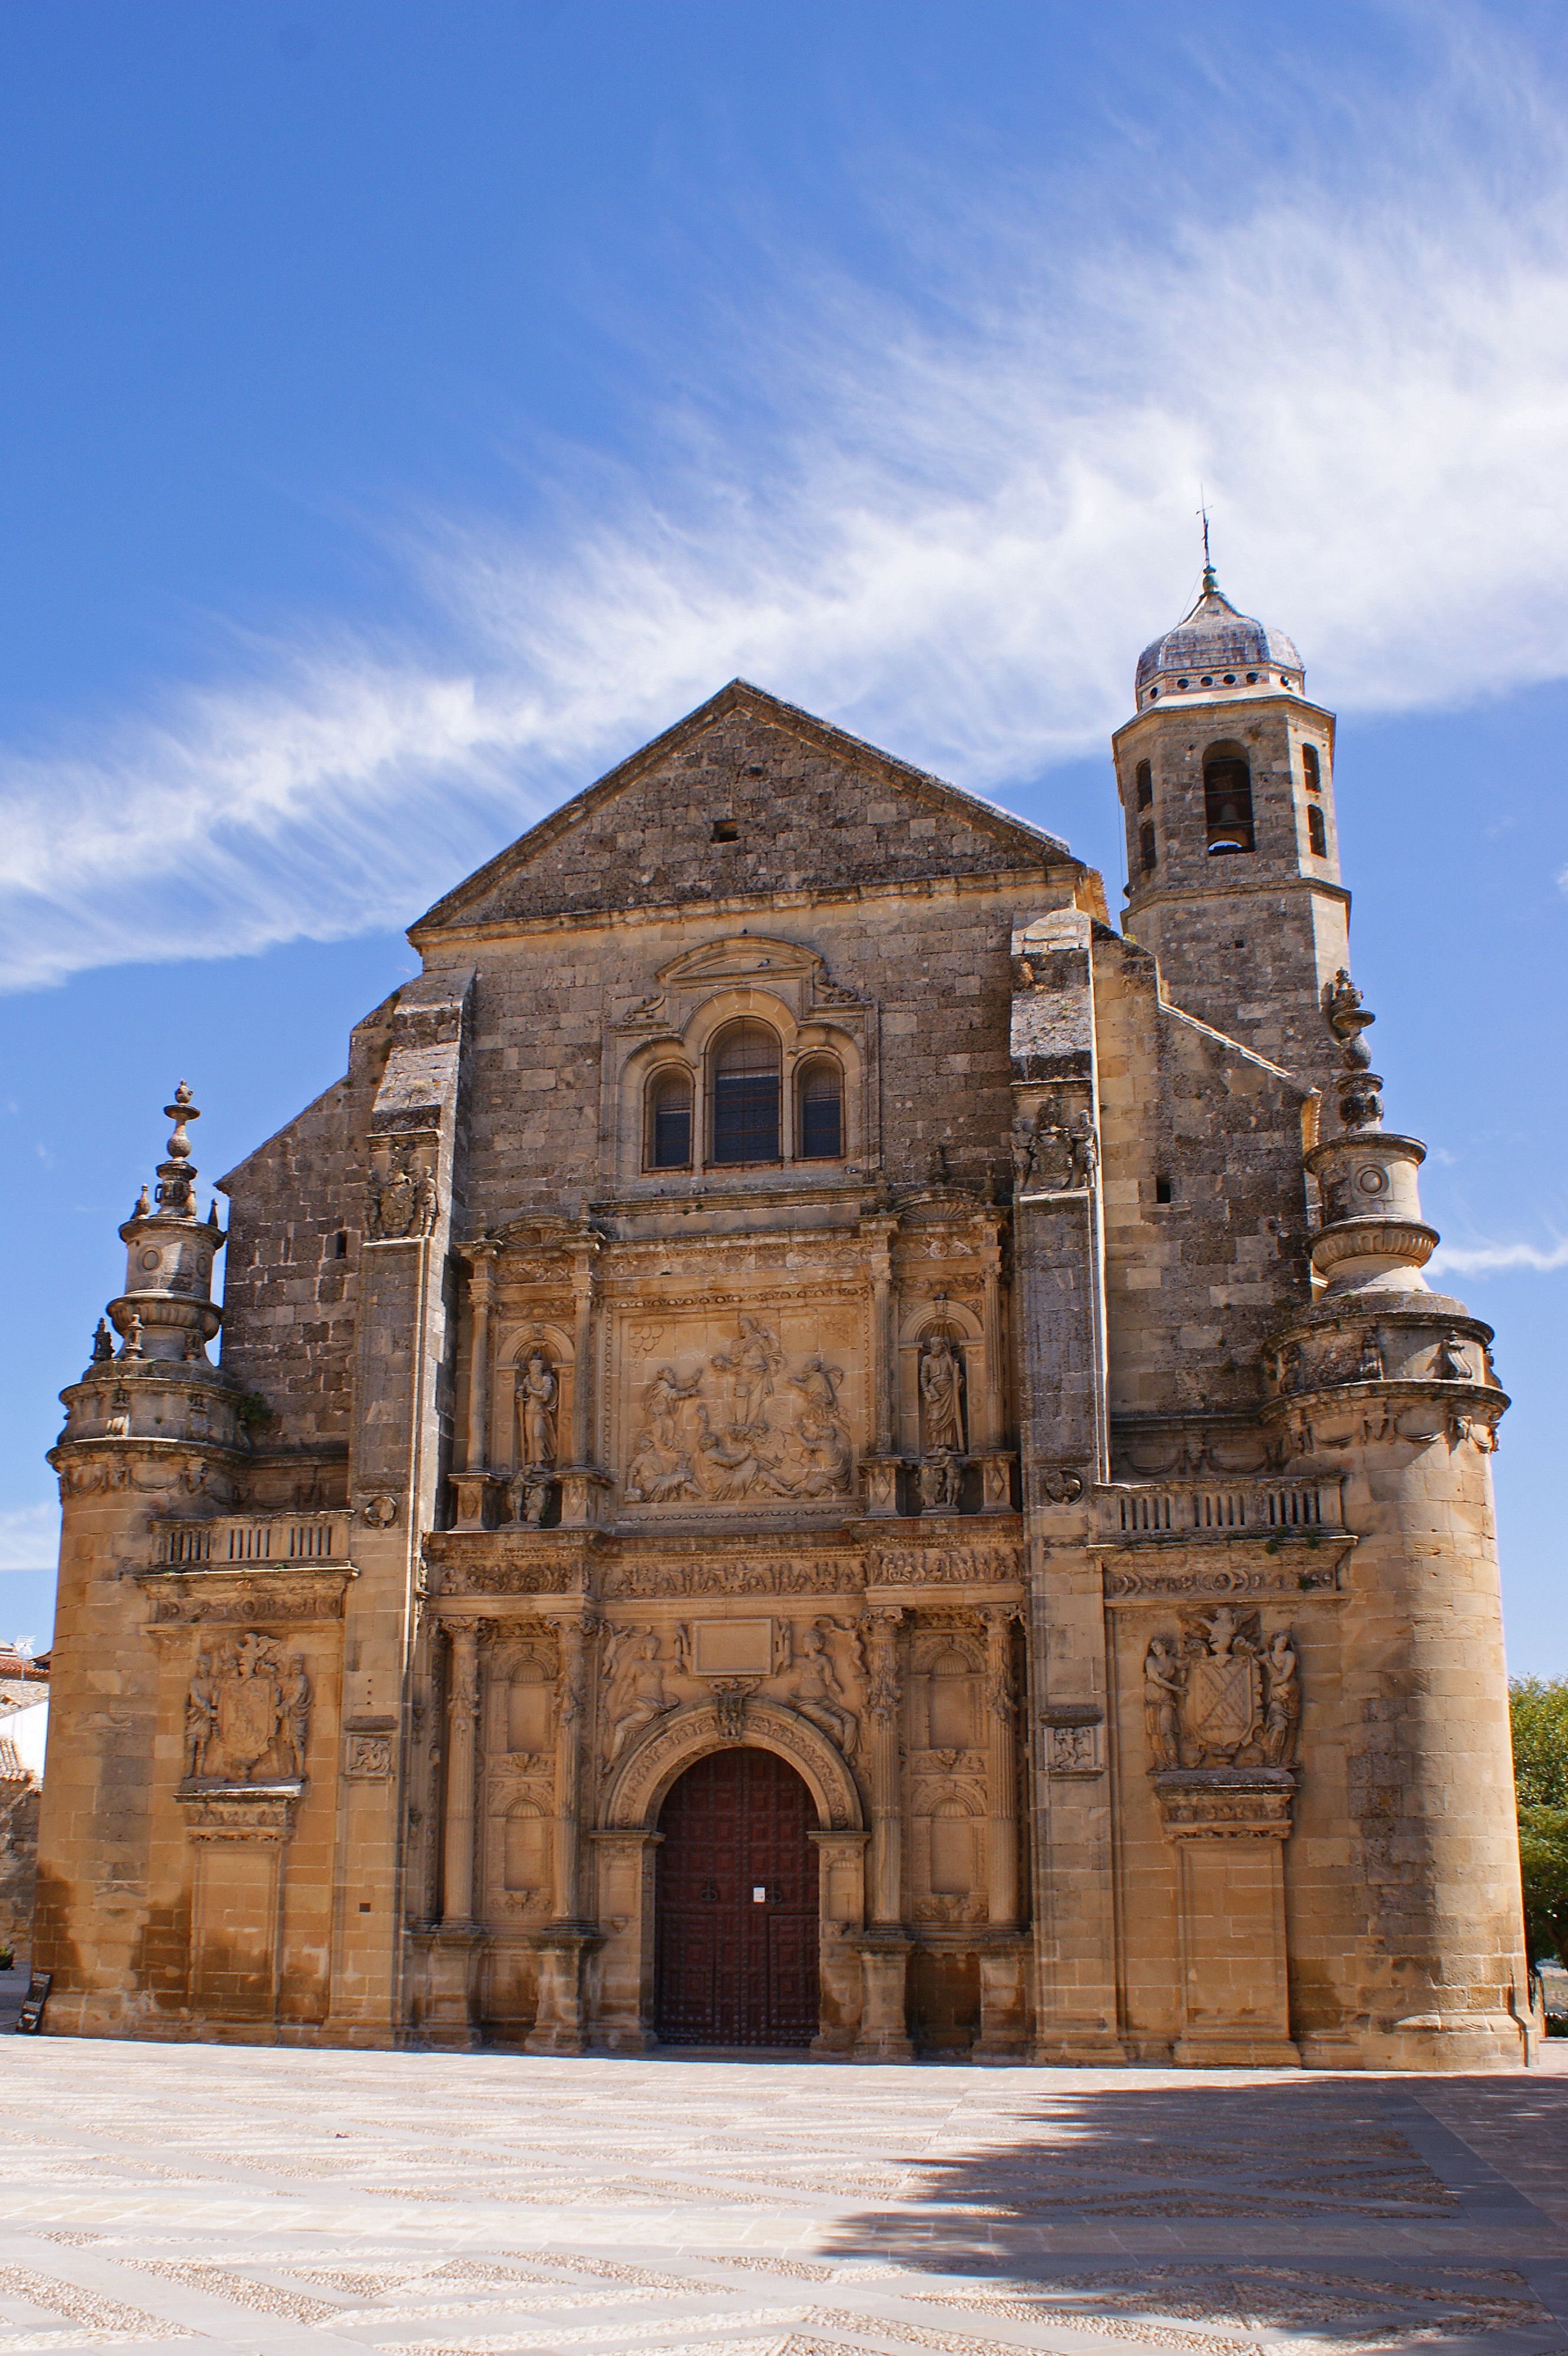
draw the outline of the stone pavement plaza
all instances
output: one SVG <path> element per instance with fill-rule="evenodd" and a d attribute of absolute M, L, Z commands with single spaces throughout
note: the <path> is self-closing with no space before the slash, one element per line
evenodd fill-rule
<path fill-rule="evenodd" d="M 1454 2078 L 907 2067 L 858 2070 L 749 2060 L 557 2060 L 5 2039 L 0 2352 L 183 2342 L 248 2351 L 648 2351 L 648 2356 L 898 2356 L 1141 2348 L 1205 2356 L 1430 2347 L 1496 2356 L 1568 2351 L 1568 2075 Z"/>

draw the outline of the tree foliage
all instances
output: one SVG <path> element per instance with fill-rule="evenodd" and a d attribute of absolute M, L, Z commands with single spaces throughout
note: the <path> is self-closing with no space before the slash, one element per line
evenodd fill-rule
<path fill-rule="evenodd" d="M 1517 1790 L 1527 1944 L 1531 1962 L 1559 1956 L 1568 1961 L 1568 1679 L 1523 1678 L 1510 1684 L 1510 1712 Z"/>

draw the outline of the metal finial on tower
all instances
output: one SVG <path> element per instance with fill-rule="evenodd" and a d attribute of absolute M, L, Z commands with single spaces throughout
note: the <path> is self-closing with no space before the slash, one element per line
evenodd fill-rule
<path fill-rule="evenodd" d="M 1201 519 L 1204 562 L 1202 586 L 1205 594 L 1216 592 L 1219 587 L 1217 574 L 1211 562 L 1209 534 L 1209 518 L 1203 488 L 1200 484 L 1200 506 L 1198 513 Z"/>

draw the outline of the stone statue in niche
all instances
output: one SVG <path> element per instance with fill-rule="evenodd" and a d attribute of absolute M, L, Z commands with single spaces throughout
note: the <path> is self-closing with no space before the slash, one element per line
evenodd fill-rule
<path fill-rule="evenodd" d="M 438 1209 L 437 1191 L 432 1172 L 416 1157 L 416 1148 L 392 1148 L 385 1168 L 372 1167 L 366 1184 L 365 1231 L 369 1240 L 396 1240 L 429 1235 L 435 1225 Z"/>
<path fill-rule="evenodd" d="M 940 1332 L 928 1337 L 921 1346 L 918 1371 L 922 1453 L 928 1456 L 964 1452 L 963 1368 L 961 1356 L 949 1334 Z"/>
<path fill-rule="evenodd" d="M 225 1644 L 217 1655 L 200 1655 L 188 1691 L 185 1722 L 187 1778 L 194 1783 L 220 1777 L 226 1782 L 250 1783 L 286 1777 L 303 1780 L 311 1696 L 303 1655 L 293 1655 L 286 1665 L 274 1640 L 251 1630 Z"/>
<path fill-rule="evenodd" d="M 787 1673 L 783 1690 L 800 1714 L 829 1736 L 847 1759 L 854 1756 L 859 1729 L 829 1651 L 829 1638 L 836 1623 L 820 1619 L 806 1629 L 800 1640 L 800 1658 Z"/>
<path fill-rule="evenodd" d="M 1094 1184 L 1099 1164 L 1099 1149 L 1097 1134 L 1087 1109 L 1080 1108 L 1074 1116 L 1069 1130 L 1070 1155 L 1070 1184 L 1075 1187 L 1090 1189 Z"/>
<path fill-rule="evenodd" d="M 679 1697 L 669 1692 L 662 1661 L 660 1639 L 657 1631 L 648 1627 L 635 1633 L 632 1658 L 623 1664 L 620 1652 L 628 1632 L 611 1631 L 607 1645 L 605 1671 L 609 1716 L 613 1729 L 608 1757 L 613 1765 L 639 1732 L 678 1704 Z"/>
<path fill-rule="evenodd" d="M 1369 1329 L 1362 1334 L 1357 1368 L 1356 1380 L 1362 1382 L 1381 1382 L 1384 1378 L 1384 1361 L 1376 1329 Z"/>
<path fill-rule="evenodd" d="M 624 1492 L 628 1504 L 665 1504 L 685 1499 L 722 1505 L 748 1498 L 822 1497 L 848 1494 L 853 1478 L 852 1441 L 837 1399 L 843 1371 L 815 1355 L 779 1384 L 788 1358 L 777 1336 L 754 1317 L 743 1316 L 736 1345 L 709 1358 L 708 1366 L 682 1381 L 671 1365 L 660 1367 L 643 1392 L 643 1422 L 633 1443 Z M 722 1397 L 716 1401 L 702 1396 L 709 1371 L 722 1379 Z"/>
<path fill-rule="evenodd" d="M 1293 1632 L 1280 1628 L 1263 1644 L 1257 1614 L 1223 1604 L 1210 1615 L 1185 1621 L 1181 1643 L 1165 1634 L 1153 1638 L 1144 1660 L 1145 1716 L 1152 1770 L 1262 1765 L 1288 1768 L 1295 1760 L 1301 1717 L 1299 1660 Z"/>
<path fill-rule="evenodd" d="M 559 1377 L 542 1347 L 533 1345 L 515 1371 L 516 1409 L 521 1463 L 526 1469 L 553 1466 L 557 1460 L 556 1416 L 559 1400 Z"/>

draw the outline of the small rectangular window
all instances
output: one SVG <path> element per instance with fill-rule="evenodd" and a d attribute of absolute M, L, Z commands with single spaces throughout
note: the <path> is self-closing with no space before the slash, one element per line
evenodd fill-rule
<path fill-rule="evenodd" d="M 1169 1205 L 1173 1199 L 1172 1180 L 1168 1175 L 1157 1175 L 1155 1183 L 1155 1203 L 1161 1205 Z"/>
<path fill-rule="evenodd" d="M 1140 810 L 1153 807 L 1152 766 L 1147 760 L 1138 764 L 1136 773 L 1137 807 Z"/>
<path fill-rule="evenodd" d="M 1141 858 L 1143 869 L 1146 873 L 1154 871 L 1156 865 L 1156 846 L 1155 829 L 1152 823 L 1146 823 L 1142 827 L 1140 836 Z"/>
<path fill-rule="evenodd" d="M 714 819 L 711 839 L 714 843 L 736 841 L 738 838 L 738 823 L 732 819 L 721 818 Z"/>
<path fill-rule="evenodd" d="M 1316 792 L 1321 791 L 1321 779 L 1319 755 L 1316 747 L 1309 744 L 1303 747 L 1304 774 L 1308 791 Z"/>
<path fill-rule="evenodd" d="M 1309 847 L 1312 853 L 1319 858 L 1326 856 L 1326 837 L 1324 815 L 1320 805 L 1308 805 L 1307 815 Z"/>
<path fill-rule="evenodd" d="M 349 1240 L 347 1231 L 338 1231 L 334 1237 L 333 1256 L 338 1259 L 347 1258 Z"/>

